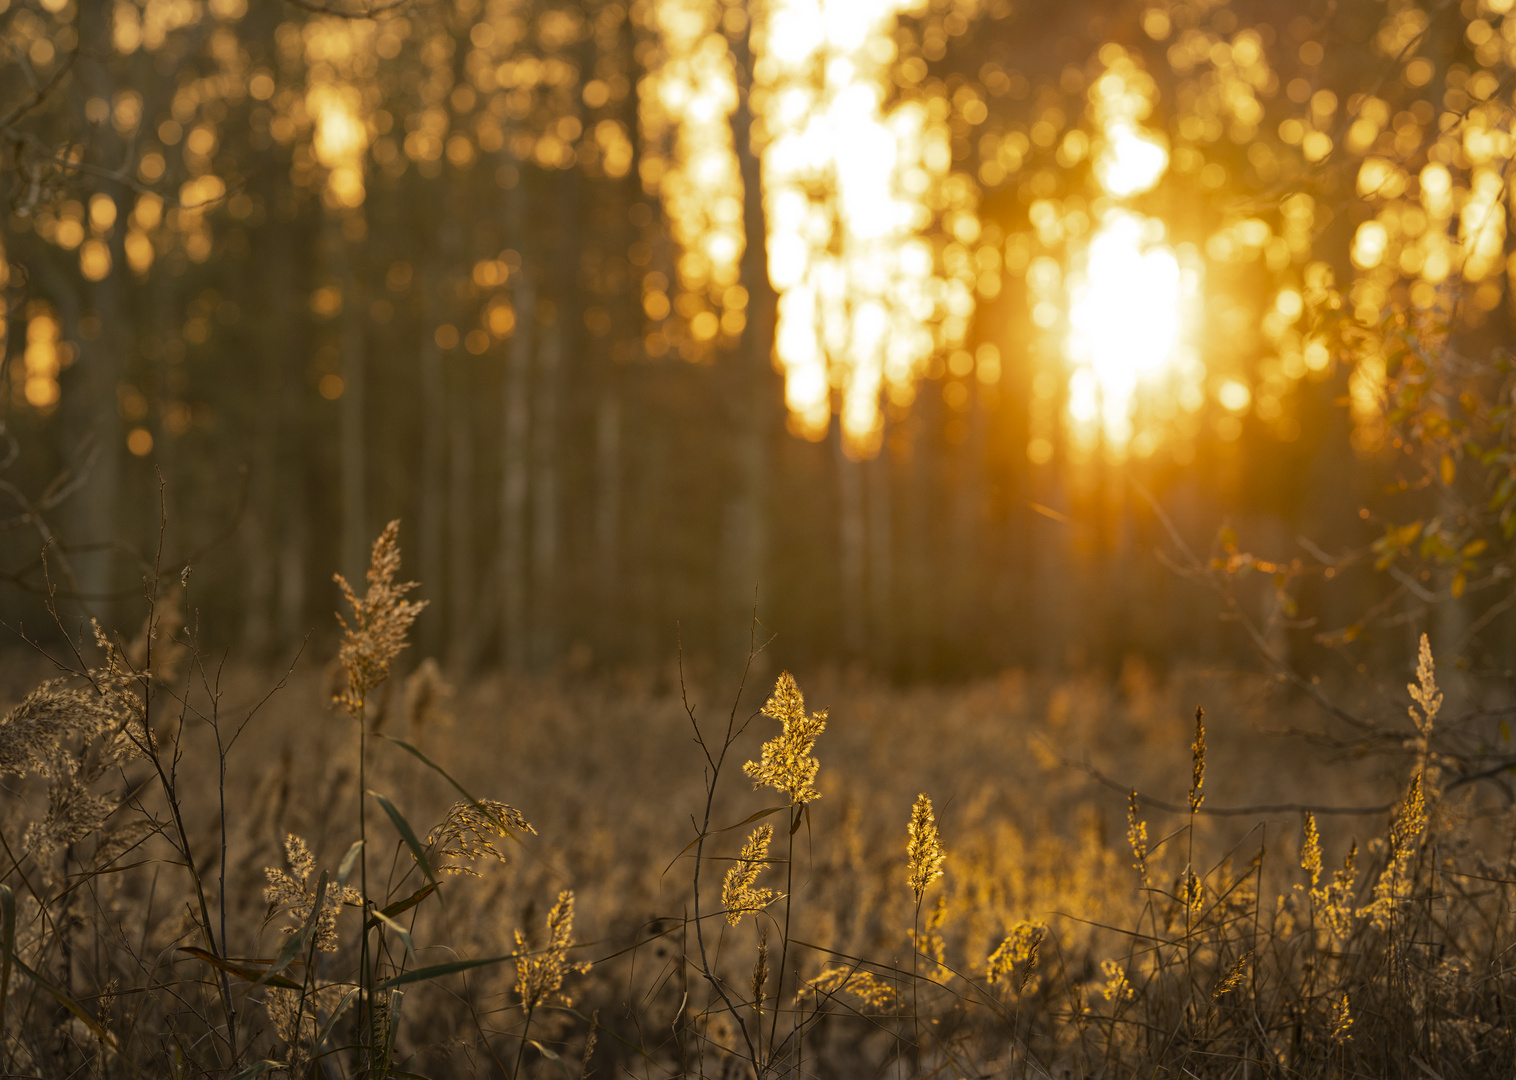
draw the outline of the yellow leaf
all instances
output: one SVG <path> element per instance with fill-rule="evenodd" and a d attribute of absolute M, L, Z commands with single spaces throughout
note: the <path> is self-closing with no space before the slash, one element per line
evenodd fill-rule
<path fill-rule="evenodd" d="M 1415 541 L 1420 535 L 1422 528 L 1422 522 L 1418 520 L 1394 530 L 1392 534 L 1393 544 L 1402 547 L 1407 546 Z"/>
<path fill-rule="evenodd" d="M 1454 576 L 1451 587 L 1452 596 L 1456 598 L 1461 597 L 1465 590 L 1467 582 L 1467 575 L 1461 568 Z"/>
<path fill-rule="evenodd" d="M 1456 466 L 1451 456 L 1446 453 L 1442 455 L 1439 468 L 1440 477 L 1444 485 L 1451 485 L 1456 477 Z"/>
<path fill-rule="evenodd" d="M 1487 540 L 1480 538 L 1471 541 L 1463 547 L 1461 554 L 1467 557 L 1476 557 L 1481 554 L 1487 549 L 1488 545 Z"/>
<path fill-rule="evenodd" d="M 1219 539 L 1224 550 L 1231 552 L 1236 551 L 1237 541 L 1237 536 L 1234 530 L 1229 527 L 1225 527 L 1221 531 Z"/>

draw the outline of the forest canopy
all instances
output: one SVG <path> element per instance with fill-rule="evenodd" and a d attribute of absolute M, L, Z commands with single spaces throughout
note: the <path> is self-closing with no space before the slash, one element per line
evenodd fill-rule
<path fill-rule="evenodd" d="M 425 649 L 465 666 L 644 663 L 664 657 L 675 636 L 717 655 L 743 652 L 753 605 L 787 648 L 919 677 L 1002 665 L 1218 655 L 1249 642 L 1297 659 L 1323 647 L 1401 650 L 1430 618 L 1461 652 L 1508 644 L 1513 492 L 1507 223 L 1516 32 L 1509 0 L 1026 4 L 1000 0 L 634 0 L 377 0 L 2 0 L 4 219 L 5 606 L 34 618 L 48 589 L 78 615 L 130 611 L 146 571 L 196 581 L 207 627 L 261 657 L 300 640 L 336 601 L 325 567 L 359 575 L 378 526 L 402 518 L 431 604 L 417 626 Z M 1218 589 L 1241 630 L 1215 635 L 1216 595 Z"/>

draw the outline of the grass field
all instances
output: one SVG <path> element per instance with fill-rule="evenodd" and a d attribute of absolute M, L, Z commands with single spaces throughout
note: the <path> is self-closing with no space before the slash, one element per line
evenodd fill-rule
<path fill-rule="evenodd" d="M 1452 739 L 1500 738 L 1493 711 L 1441 699 L 1431 654 L 1423 655 L 1409 718 L 1370 700 L 1372 731 L 1344 731 L 1307 698 L 1257 675 L 1187 670 L 1052 679 L 1015 672 L 955 687 L 899 688 L 826 670 L 781 676 L 756 656 L 739 698 L 740 673 L 681 684 L 678 667 L 616 679 L 482 677 L 454 690 L 434 663 L 401 651 L 412 611 L 376 548 L 376 570 L 337 660 L 324 669 L 304 658 L 288 676 L 215 666 L 162 632 L 155 650 L 102 637 L 79 652 L 80 674 L 61 679 L 36 656 L 11 655 L 3 688 L 15 705 L 0 724 L 0 767 L 7 771 L 3 1067 L 11 1075 L 354 1076 L 1497 1076 L 1511 1068 L 1512 817 L 1492 789 L 1456 781 L 1438 718 L 1455 717 Z M 1314 745 L 1294 731 L 1336 732 L 1337 750 Z"/>

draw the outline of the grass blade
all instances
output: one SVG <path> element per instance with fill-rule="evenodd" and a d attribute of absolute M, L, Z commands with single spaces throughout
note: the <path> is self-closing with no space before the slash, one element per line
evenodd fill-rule
<path fill-rule="evenodd" d="M 364 842 L 361 840 L 353 842 L 339 865 L 337 879 L 339 894 L 345 888 L 349 877 L 356 863 L 363 847 Z"/>
<path fill-rule="evenodd" d="M 391 919 L 419 904 L 436 890 L 436 885 L 429 883 L 423 886 L 410 896 L 387 906 L 380 911 L 372 912 L 366 924 L 366 928 L 372 928 L 376 923 L 375 915 L 381 914 Z"/>
<path fill-rule="evenodd" d="M 251 1080 L 272 1070 L 285 1068 L 282 1062 L 265 1059 L 254 1063 L 234 1076 L 230 1080 Z"/>
<path fill-rule="evenodd" d="M 94 1035 L 117 1054 L 121 1056 L 121 1051 L 112 1034 L 90 1013 L 17 957 L 13 957 L 14 966 L 55 999 L 65 1008 L 79 1018 Z"/>
<path fill-rule="evenodd" d="M 410 933 L 396 921 L 381 911 L 375 911 L 370 922 L 381 923 L 387 926 L 401 939 L 406 951 L 407 956 L 413 960 L 415 955 L 414 947 Z"/>
<path fill-rule="evenodd" d="M 374 990 L 383 990 L 415 982 L 426 981 L 452 974 L 497 964 L 518 959 L 516 954 L 503 956 L 451 962 L 413 970 L 402 974 L 378 984 Z"/>
<path fill-rule="evenodd" d="M 318 1038 L 312 1048 L 312 1052 L 318 1051 L 329 1037 L 339 1019 L 358 992 L 358 988 L 356 987 L 347 992 L 343 998 L 333 1010 L 327 1022 L 318 1034 Z"/>
<path fill-rule="evenodd" d="M 408 822 L 388 798 L 370 789 L 369 793 L 377 800 L 398 831 L 428 880 L 434 887 L 439 885 L 426 857 L 425 851 Z"/>
<path fill-rule="evenodd" d="M 180 951 L 188 953 L 208 964 L 245 981 L 256 984 L 261 982 L 265 985 L 294 990 L 302 989 L 301 985 L 281 975 L 269 976 L 267 969 L 245 967 L 228 962 L 203 949 L 195 947 L 181 947 Z"/>
<path fill-rule="evenodd" d="M 0 885 L 0 947 L 3 947 L 3 957 L 0 957 L 0 1040 L 3 1040 L 5 1015 L 12 956 L 15 937 L 15 907 L 14 894 L 8 886 Z"/>
<path fill-rule="evenodd" d="M 519 844 L 523 843 L 512 827 L 466 789 L 453 776 L 409 742 L 380 733 L 380 737 L 397 745 L 409 753 L 448 782 L 469 803 L 495 825 L 502 835 Z"/>

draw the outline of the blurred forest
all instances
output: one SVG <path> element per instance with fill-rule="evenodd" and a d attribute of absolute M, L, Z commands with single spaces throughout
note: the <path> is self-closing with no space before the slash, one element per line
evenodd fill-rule
<path fill-rule="evenodd" d="M 585 0 L 288 0 L 0 0 L 4 213 L 3 532 L 4 621 L 43 634 L 49 586 L 66 614 L 135 627 L 146 574 L 192 582 L 194 626 L 252 658 L 286 653 L 335 607 L 329 567 L 358 576 L 383 522 L 398 517 L 428 607 L 417 627 L 421 648 L 461 668 L 647 665 L 667 658 L 677 635 L 696 653 L 743 654 L 753 605 L 783 654 L 858 663 L 907 679 L 991 669 L 1231 657 L 1252 641 L 1309 668 L 1326 646 L 1399 657 L 1428 623 L 1458 649 L 1508 657 L 1511 476 L 1505 242 L 1516 28 L 1506 0 L 1019 2 L 1011 0 Z"/>

